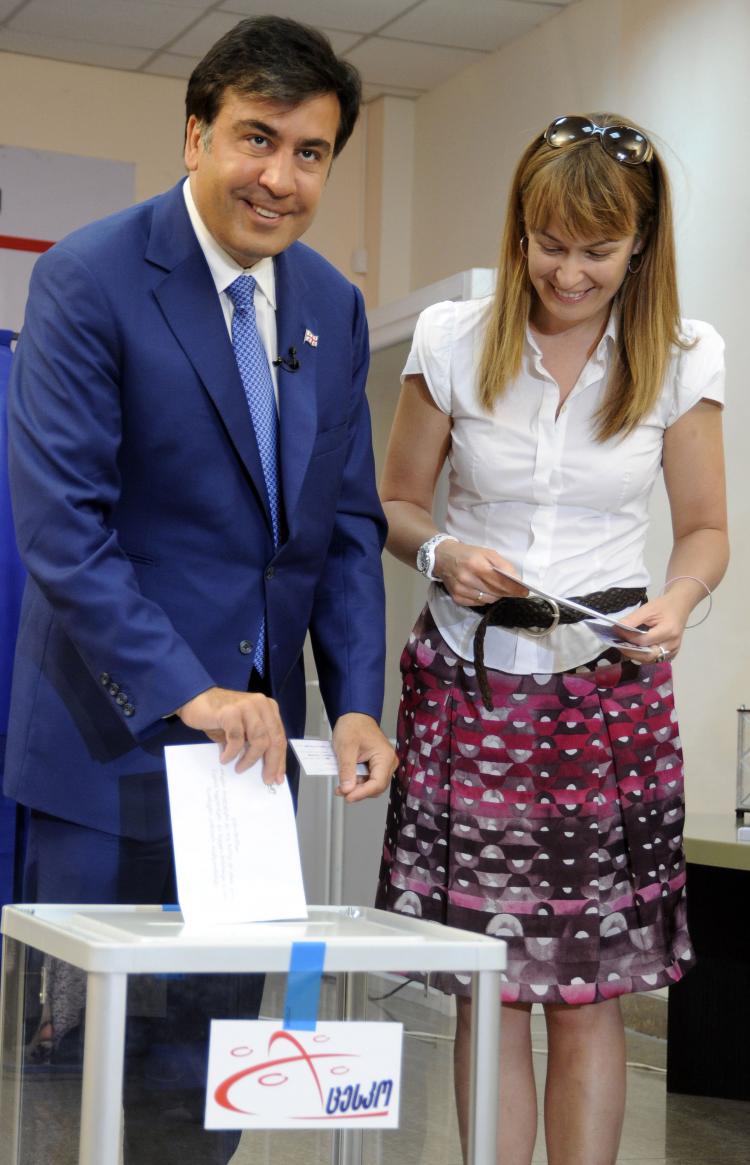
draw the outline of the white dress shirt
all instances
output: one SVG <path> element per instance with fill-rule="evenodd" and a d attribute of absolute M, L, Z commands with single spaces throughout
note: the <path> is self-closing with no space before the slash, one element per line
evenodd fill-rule
<path fill-rule="evenodd" d="M 205 257 L 215 284 L 230 337 L 234 306 L 225 289 L 241 274 L 252 274 L 256 281 L 255 309 L 258 331 L 268 359 L 278 408 L 278 369 L 272 364 L 278 355 L 276 316 L 275 270 L 272 257 L 264 258 L 250 268 L 244 269 L 224 251 L 210 233 L 201 218 L 193 198 L 189 179 L 185 179 L 183 190 L 187 210 L 198 241 Z"/>
<path fill-rule="evenodd" d="M 724 375 L 723 342 L 711 325 L 683 319 L 682 336 L 698 341 L 691 350 L 675 349 L 660 397 L 651 412 L 630 434 L 598 443 L 593 436 L 594 419 L 604 393 L 617 330 L 613 313 L 601 340 L 557 416 L 560 388 L 543 366 L 541 352 L 528 328 L 521 371 L 488 414 L 477 401 L 476 384 L 491 298 L 434 304 L 420 315 L 403 375 L 421 373 L 437 406 L 452 418 L 447 517 L 443 529 L 468 544 L 491 547 L 513 564 L 526 581 L 554 594 L 571 597 L 613 587 L 642 587 L 650 582 L 644 559 L 650 493 L 661 467 L 664 430 L 704 397 L 723 404 Z M 516 674 L 553 674 L 595 659 L 605 647 L 601 639 L 581 624 L 562 625 L 541 640 L 515 629 L 487 628 L 484 659 L 488 667 Z M 442 587 L 431 585 L 429 607 L 445 640 L 461 659 L 473 659 L 473 636 L 480 618 L 474 610 L 456 604 Z"/>

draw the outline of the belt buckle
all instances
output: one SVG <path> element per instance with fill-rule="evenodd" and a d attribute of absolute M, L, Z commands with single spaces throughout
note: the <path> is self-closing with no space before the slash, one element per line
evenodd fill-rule
<path fill-rule="evenodd" d="M 551 620 L 548 626 L 538 629 L 524 628 L 525 632 L 530 636 L 536 638 L 541 638 L 545 637 L 555 630 L 560 621 L 560 612 L 559 605 L 552 599 L 542 599 L 529 596 L 529 601 L 537 605 L 541 609 L 548 608 L 552 611 Z"/>

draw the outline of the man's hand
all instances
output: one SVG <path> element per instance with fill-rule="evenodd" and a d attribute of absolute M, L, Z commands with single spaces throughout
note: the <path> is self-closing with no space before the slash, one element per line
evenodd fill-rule
<path fill-rule="evenodd" d="M 332 742 L 339 766 L 339 784 L 335 792 L 350 803 L 369 797 L 378 796 L 387 788 L 397 764 L 396 754 L 375 720 L 370 716 L 359 713 L 348 713 L 340 717 L 334 726 Z M 369 768 L 368 777 L 357 780 L 355 767 L 358 762 L 366 762 Z"/>
<path fill-rule="evenodd" d="M 202 731 L 211 739 L 223 746 L 220 758 L 222 764 L 240 757 L 235 767 L 237 772 L 245 771 L 263 757 L 263 779 L 266 784 L 282 783 L 285 777 L 287 741 L 276 701 L 263 695 L 212 687 L 201 693 L 177 709 L 176 713 L 187 726 Z"/>

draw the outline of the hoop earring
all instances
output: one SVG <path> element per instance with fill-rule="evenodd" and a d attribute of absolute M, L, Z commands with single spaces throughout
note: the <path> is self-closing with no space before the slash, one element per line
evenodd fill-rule
<path fill-rule="evenodd" d="M 528 257 L 528 237 L 524 234 L 519 240 L 519 244 L 521 252 L 524 257 Z"/>
<path fill-rule="evenodd" d="M 627 271 L 632 274 L 635 274 L 639 272 L 643 264 L 644 255 L 643 251 L 639 252 L 634 252 L 630 257 L 627 266 Z M 636 266 L 632 266 L 634 258 L 638 260 Z"/>

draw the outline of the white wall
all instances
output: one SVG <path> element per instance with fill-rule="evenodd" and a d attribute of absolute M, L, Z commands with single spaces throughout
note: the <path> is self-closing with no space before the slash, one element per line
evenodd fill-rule
<path fill-rule="evenodd" d="M 0 236 L 29 239 L 51 243 L 95 218 L 100 218 L 129 206 L 134 200 L 134 168 L 132 164 L 50 151 L 34 150 L 0 145 Z M 30 277 L 39 252 L 18 250 L 0 245 L 0 326 L 18 331 L 22 325 Z"/>
<path fill-rule="evenodd" d="M 182 149 L 184 82 L 175 80 L 0 52 L 0 108 L 2 112 L 2 144 L 136 163 L 136 198 L 146 198 L 172 185 L 183 171 Z"/>
<path fill-rule="evenodd" d="M 666 155 L 675 186 L 679 264 L 683 314 L 711 321 L 726 338 L 728 370 L 727 444 L 733 561 L 707 624 L 688 633 L 675 670 L 690 803 L 699 810 L 732 810 L 734 795 L 737 704 L 750 702 L 750 668 L 747 663 L 748 623 L 743 583 L 749 576 L 748 534 L 747 435 L 750 431 L 750 397 L 744 381 L 742 356 L 749 293 L 750 216 L 746 208 L 750 174 L 746 112 L 750 106 L 750 4 L 745 0 L 580 0 L 551 20 L 422 97 L 416 108 L 412 275 L 413 289 L 462 269 L 494 263 L 512 167 L 526 143 L 558 114 L 606 109 L 617 111 L 649 128 L 668 145 Z M 662 499 L 657 499 L 649 557 L 655 582 L 661 582 L 671 537 Z"/>

